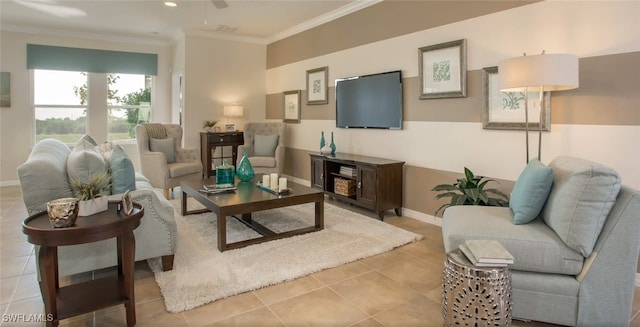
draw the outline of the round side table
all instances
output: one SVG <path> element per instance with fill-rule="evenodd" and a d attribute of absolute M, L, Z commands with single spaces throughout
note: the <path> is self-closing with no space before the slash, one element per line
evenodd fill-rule
<path fill-rule="evenodd" d="M 444 262 L 442 304 L 442 315 L 446 326 L 511 326 L 511 281 L 509 267 L 482 267 L 474 266 L 458 248 L 449 252 Z"/>
<path fill-rule="evenodd" d="M 58 326 L 59 320 L 115 305 L 124 304 L 126 309 L 127 326 L 134 326 L 136 322 L 135 314 L 134 275 L 135 241 L 133 231 L 140 225 L 144 210 L 141 204 L 135 203 L 133 212 L 129 215 L 116 209 L 120 201 L 109 203 L 108 210 L 86 217 L 79 217 L 74 225 L 66 228 L 53 228 L 49 221 L 47 212 L 40 212 L 25 219 L 22 225 L 29 242 L 40 246 L 38 257 L 38 267 L 41 278 L 40 287 L 47 317 L 52 317 L 46 326 Z M 118 275 L 71 285 L 59 288 L 57 251 L 57 246 L 84 244 L 107 239 L 117 237 L 117 253 Z"/>

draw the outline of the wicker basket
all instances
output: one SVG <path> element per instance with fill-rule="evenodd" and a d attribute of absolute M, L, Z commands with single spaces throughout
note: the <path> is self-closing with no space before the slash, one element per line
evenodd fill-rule
<path fill-rule="evenodd" d="M 334 181 L 334 193 L 344 196 L 352 196 L 356 194 L 355 181 L 356 180 L 352 180 L 340 178 L 335 178 Z"/>

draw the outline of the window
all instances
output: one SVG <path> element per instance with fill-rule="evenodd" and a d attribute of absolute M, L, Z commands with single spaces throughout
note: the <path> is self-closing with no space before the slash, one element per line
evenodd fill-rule
<path fill-rule="evenodd" d="M 36 142 L 46 138 L 54 138 L 67 143 L 74 143 L 84 134 L 88 134 L 91 129 L 90 125 L 95 127 L 105 123 L 104 117 L 106 117 L 107 141 L 130 140 L 135 138 L 134 128 L 136 124 L 149 122 L 152 108 L 151 103 L 151 91 L 152 81 L 151 76 L 140 74 L 110 74 L 34 69 L 34 100 L 36 131 Z M 109 112 L 107 116 L 94 112 L 105 109 Z M 98 139 L 103 138 L 98 135 L 91 135 Z M 107 89 L 105 99 L 105 92 L 98 91 Z M 104 130 L 103 126 L 95 129 Z M 95 76 L 100 78 L 91 78 Z"/>
<path fill-rule="evenodd" d="M 108 120 L 108 141 L 135 139 L 135 125 L 142 123 L 146 123 L 150 121 L 151 106 L 151 76 L 135 74 L 108 74 L 108 109 L 109 113 Z"/>
<path fill-rule="evenodd" d="M 86 132 L 87 128 L 86 114 L 88 105 L 81 103 L 81 95 L 75 93 L 75 89 L 87 84 L 87 74 L 79 72 L 56 71 L 46 70 L 34 70 L 34 100 L 36 131 L 36 142 L 46 138 L 55 138 L 67 143 L 73 143 Z"/>

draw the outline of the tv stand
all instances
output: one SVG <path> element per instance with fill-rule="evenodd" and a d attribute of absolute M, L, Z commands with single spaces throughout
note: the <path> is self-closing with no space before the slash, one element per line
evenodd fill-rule
<path fill-rule="evenodd" d="M 334 155 L 322 155 L 318 153 L 310 153 L 311 165 L 311 187 L 325 191 L 323 192 L 333 198 L 375 211 L 379 218 L 383 220 L 385 210 L 394 209 L 397 216 L 401 216 L 403 193 L 403 179 L 402 168 L 405 162 L 365 156 L 338 153 Z M 344 192 L 344 185 L 350 185 L 349 192 Z M 338 188 L 335 187 L 338 182 Z"/>

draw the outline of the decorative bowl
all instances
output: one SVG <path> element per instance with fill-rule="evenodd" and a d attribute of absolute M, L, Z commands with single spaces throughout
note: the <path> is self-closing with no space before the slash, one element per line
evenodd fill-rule
<path fill-rule="evenodd" d="M 50 220 L 51 225 L 55 228 L 62 228 L 72 226 L 76 221 L 78 216 L 79 204 L 79 198 L 62 198 L 47 202 L 47 210 Z"/>

